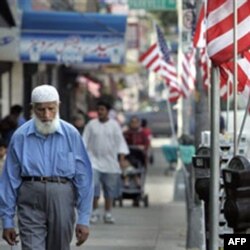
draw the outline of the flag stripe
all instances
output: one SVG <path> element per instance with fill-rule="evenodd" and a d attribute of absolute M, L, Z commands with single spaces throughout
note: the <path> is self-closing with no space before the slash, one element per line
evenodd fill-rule
<path fill-rule="evenodd" d="M 218 31 L 213 33 L 214 39 L 209 42 L 207 46 L 208 46 L 208 51 L 211 58 L 215 61 L 221 61 L 221 54 L 223 57 L 223 61 L 229 60 L 232 56 L 233 50 L 233 31 L 232 29 L 220 36 L 218 36 Z M 239 39 L 238 38 L 238 42 L 239 54 L 244 49 L 240 49 L 239 45 L 242 44 L 240 45 L 244 48 L 250 47 L 248 38 L 250 38 L 248 33 L 246 33 L 246 28 L 247 30 L 249 26 L 250 28 L 250 18 L 248 17 L 239 25 L 237 30 Z"/>
<path fill-rule="evenodd" d="M 233 4 L 233 0 L 208 0 L 207 27 L 207 44 L 209 57 L 217 64 L 220 64 L 233 58 L 233 41 L 234 43 L 233 35 L 234 23 Z M 250 0 L 237 0 L 238 13 L 238 23 L 237 27 L 238 39 L 238 53 L 242 52 L 250 47 L 249 41 L 250 37 L 249 29 L 250 25 Z"/>
<path fill-rule="evenodd" d="M 196 48 L 202 48 L 206 46 L 205 33 L 205 28 L 206 30 L 205 23 L 205 6 L 203 3 L 202 5 L 198 19 L 196 26 L 196 27 L 193 39 L 193 46 Z"/>

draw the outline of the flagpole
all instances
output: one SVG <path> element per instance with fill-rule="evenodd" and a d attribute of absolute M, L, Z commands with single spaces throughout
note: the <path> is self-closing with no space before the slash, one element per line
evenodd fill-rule
<path fill-rule="evenodd" d="M 175 145 L 179 144 L 178 143 L 178 142 L 174 126 L 174 122 L 172 113 L 172 109 L 170 108 L 171 106 L 169 101 L 167 97 L 167 102 L 166 100 L 168 112 L 169 116 L 171 129 L 172 133 L 172 136 L 174 140 Z"/>
<path fill-rule="evenodd" d="M 237 34 L 237 25 L 238 21 L 237 4 L 237 0 L 235 0 L 233 1 L 234 13 L 234 35 L 234 90 L 233 94 L 234 98 L 234 155 L 236 155 L 238 146 L 237 143 L 237 81 L 238 77 L 237 58 L 238 51 Z"/>
<path fill-rule="evenodd" d="M 182 1 L 184 0 L 177 0 L 177 5 L 178 23 L 178 33 L 179 31 L 178 40 L 178 51 L 177 70 L 177 76 L 178 82 L 180 85 L 181 81 L 181 73 L 182 55 L 182 30 L 183 20 Z M 177 129 L 178 137 L 179 135 L 180 137 L 183 132 L 183 98 L 179 98 L 178 103 L 178 116 L 177 121 L 178 119 L 178 131 Z"/>

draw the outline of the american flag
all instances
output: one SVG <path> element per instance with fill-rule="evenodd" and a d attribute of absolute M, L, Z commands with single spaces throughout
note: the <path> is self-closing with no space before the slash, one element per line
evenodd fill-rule
<path fill-rule="evenodd" d="M 203 3 L 201 8 L 200 11 L 197 21 L 196 27 L 194 28 L 193 45 L 196 48 L 205 48 L 206 46 L 206 35 L 205 12 L 205 4 Z"/>
<path fill-rule="evenodd" d="M 180 89 L 181 87 L 181 92 L 184 97 L 188 97 L 193 90 L 195 85 L 196 77 L 196 71 L 195 58 L 195 54 L 196 52 L 194 48 L 190 48 L 190 51 L 187 52 L 183 54 L 182 59 L 182 65 L 181 80 Z"/>
<path fill-rule="evenodd" d="M 162 58 L 160 70 L 159 70 L 161 75 L 165 78 L 166 82 L 167 85 L 169 89 L 169 93 L 168 100 L 171 102 L 176 102 L 181 95 L 182 91 L 178 82 L 176 66 L 173 61 L 170 55 L 170 51 L 168 47 L 163 34 L 159 26 L 157 25 L 156 24 L 156 29 L 158 45 L 160 49 L 161 55 L 162 53 Z"/>
<path fill-rule="evenodd" d="M 152 44 L 150 47 L 146 52 L 141 55 L 139 60 L 142 64 L 144 66 L 148 69 L 153 71 L 156 72 L 159 70 L 161 62 L 160 55 L 159 47 L 158 47 L 157 43 Z"/>
<path fill-rule="evenodd" d="M 207 5 L 207 26 L 206 31 L 208 54 L 213 63 L 219 65 L 233 58 L 234 52 L 233 48 L 234 44 L 233 34 L 234 26 L 234 16 L 233 5 L 234 1 L 237 5 L 238 15 L 238 23 L 237 27 L 238 39 L 238 53 L 241 53 L 246 50 L 250 48 L 250 42 L 249 44 L 250 36 L 249 28 L 250 26 L 250 0 L 239 0 L 235 1 L 229 0 L 208 0 Z"/>
<path fill-rule="evenodd" d="M 211 62 L 209 57 L 208 56 L 206 44 L 206 19 L 205 17 L 206 13 L 204 1 L 201 7 L 194 33 L 193 40 L 193 46 L 198 49 L 199 49 L 200 55 L 199 62 L 198 62 L 200 67 L 202 78 L 204 88 L 207 90 L 210 85 L 210 78 Z"/>
<path fill-rule="evenodd" d="M 156 25 L 157 42 L 150 46 L 150 47 L 146 52 L 141 55 L 139 61 L 148 69 L 153 71 L 157 73 L 165 79 L 167 85 L 170 89 L 170 92 L 176 91 L 176 94 L 178 90 L 179 92 L 179 85 L 177 79 L 177 74 L 176 67 L 174 63 L 171 59 L 170 52 L 168 48 L 163 34 L 160 29 L 158 25 Z M 178 91 L 178 95 L 180 96 L 180 94 Z"/>
<path fill-rule="evenodd" d="M 237 86 L 238 92 L 242 93 L 247 85 L 249 85 L 250 79 L 250 53 L 249 51 L 245 51 L 243 54 L 242 58 L 238 59 L 237 63 L 238 77 L 237 82 L 238 80 Z M 234 66 L 234 65 L 233 61 L 231 61 L 221 65 L 220 67 L 225 73 L 223 76 L 226 80 L 231 79 L 230 83 L 231 82 L 233 82 Z"/>
<path fill-rule="evenodd" d="M 200 64 L 203 74 L 203 83 L 206 88 L 209 84 L 210 80 L 209 74 L 210 74 L 211 63 L 209 57 L 214 61 L 212 62 L 219 66 L 220 76 L 220 94 L 223 99 L 226 99 L 228 94 L 232 95 L 233 73 L 234 69 L 233 62 L 231 61 L 233 54 L 233 10 L 233 1 L 229 0 L 222 0 L 214 1 L 208 0 L 208 13 L 206 13 L 206 5 L 203 3 L 197 23 L 196 30 L 193 42 L 194 46 L 200 48 L 201 55 Z M 240 32 L 238 43 L 238 47 L 239 51 L 243 51 L 242 58 L 237 60 L 238 68 L 238 90 L 239 92 L 243 91 L 250 78 L 249 69 L 250 59 L 249 52 L 245 49 L 250 46 L 243 41 L 245 39 L 249 39 L 249 28 L 243 26 L 247 23 L 249 27 L 250 16 L 249 18 L 250 10 L 250 0 L 242 0 L 237 1 L 239 18 L 238 25 L 238 32 Z"/>
<path fill-rule="evenodd" d="M 227 100 L 228 97 L 232 95 L 233 91 L 233 75 L 231 74 L 230 73 L 228 69 L 226 68 L 219 67 L 220 77 L 220 98 L 224 100 Z"/>
<path fill-rule="evenodd" d="M 158 25 L 156 25 L 156 30 L 158 41 L 159 47 L 162 54 L 163 60 L 168 63 L 171 63 L 170 55 L 170 51 L 169 50 L 163 34 Z"/>

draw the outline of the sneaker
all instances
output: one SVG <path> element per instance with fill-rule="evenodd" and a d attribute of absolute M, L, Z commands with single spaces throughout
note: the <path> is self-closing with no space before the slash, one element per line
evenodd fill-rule
<path fill-rule="evenodd" d="M 114 224 L 115 222 L 115 220 L 111 214 L 112 213 L 106 213 L 103 218 L 104 222 L 104 223 L 109 224 Z"/>
<path fill-rule="evenodd" d="M 96 224 L 99 220 L 99 215 L 97 214 L 92 214 L 90 219 L 90 223 L 92 224 Z"/>

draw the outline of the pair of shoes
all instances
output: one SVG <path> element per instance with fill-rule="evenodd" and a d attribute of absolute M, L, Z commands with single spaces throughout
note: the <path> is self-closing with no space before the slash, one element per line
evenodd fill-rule
<path fill-rule="evenodd" d="M 100 218 L 99 219 L 99 214 L 95 214 L 94 212 L 91 216 L 90 221 L 91 224 L 96 224 L 98 222 Z"/>
<path fill-rule="evenodd" d="M 104 223 L 109 224 L 114 224 L 115 223 L 115 219 L 113 217 L 111 213 L 105 213 L 105 215 L 103 217 Z"/>

